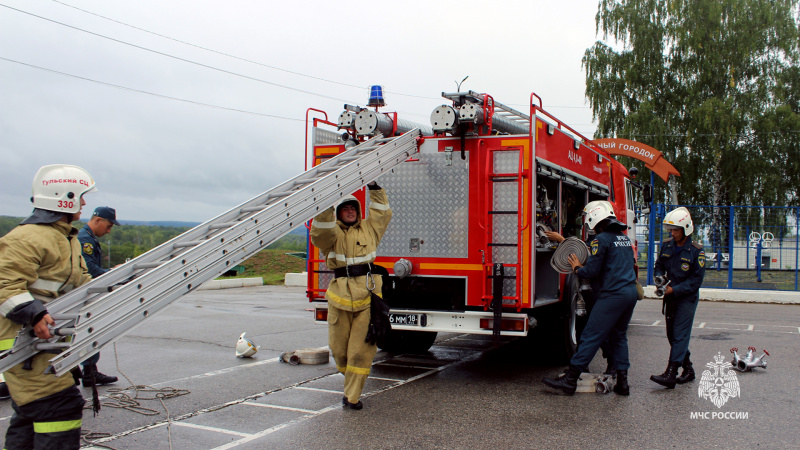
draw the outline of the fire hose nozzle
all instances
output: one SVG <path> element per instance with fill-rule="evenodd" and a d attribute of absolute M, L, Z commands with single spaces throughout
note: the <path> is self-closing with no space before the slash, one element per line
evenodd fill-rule
<path fill-rule="evenodd" d="M 664 284 L 660 286 L 657 285 L 657 287 L 655 291 L 655 295 L 661 297 L 665 295 L 665 293 L 667 286 L 671 283 L 671 279 Z"/>

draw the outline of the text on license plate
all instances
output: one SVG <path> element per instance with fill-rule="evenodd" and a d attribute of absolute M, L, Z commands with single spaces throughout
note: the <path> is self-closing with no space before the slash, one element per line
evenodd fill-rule
<path fill-rule="evenodd" d="M 389 319 L 391 324 L 401 325 L 420 326 L 420 319 L 418 314 L 401 314 L 389 313 Z"/>

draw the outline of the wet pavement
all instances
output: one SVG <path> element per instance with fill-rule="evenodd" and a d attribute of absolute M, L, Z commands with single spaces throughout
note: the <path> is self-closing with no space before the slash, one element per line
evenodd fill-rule
<path fill-rule="evenodd" d="M 539 381 L 564 369 L 544 357 L 547 343 L 526 339 L 504 339 L 496 344 L 490 337 L 441 332 L 428 355 L 391 355 L 379 351 L 367 384 L 361 412 L 341 409 L 343 375 L 337 374 L 333 363 L 296 366 L 279 362 L 281 352 L 327 345 L 327 326 L 314 324 L 302 287 L 269 286 L 195 292 L 102 351 L 100 371 L 121 377 L 119 384 L 99 388 L 103 408 L 97 416 L 85 410 L 83 427 L 97 448 L 140 449 L 385 448 L 540 448 L 604 448 L 741 447 L 798 448 L 797 430 L 800 414 L 795 378 L 800 369 L 796 356 L 800 337 L 800 305 L 700 302 L 690 345 L 699 380 L 668 391 L 647 379 L 665 369 L 668 352 L 660 300 L 643 300 L 637 305 L 629 332 L 631 396 L 588 393 L 567 397 L 547 388 Z M 702 374 L 718 353 L 728 362 L 732 346 L 745 353 L 748 346 L 769 351 L 768 368 L 743 373 L 734 371 L 740 391 L 719 407 L 699 395 Z M 261 347 L 254 359 L 235 358 L 234 345 L 242 331 Z M 11 412 L 10 401 L 0 402 L 0 431 L 4 432 Z M 590 368 L 597 373 L 605 363 L 597 356 Z M 137 397 L 140 399 L 122 402 L 119 396 Z M 88 399 L 92 391 L 81 388 Z"/>

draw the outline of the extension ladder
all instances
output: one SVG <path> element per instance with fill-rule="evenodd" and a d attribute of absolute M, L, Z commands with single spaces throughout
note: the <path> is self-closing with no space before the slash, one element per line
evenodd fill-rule
<path fill-rule="evenodd" d="M 30 326 L 22 327 L 12 348 L 0 354 L 0 373 L 44 351 L 60 351 L 51 360 L 47 372 L 62 375 L 199 286 L 205 282 L 215 278 L 292 230 L 308 221 L 342 197 L 356 191 L 417 152 L 420 130 L 414 129 L 398 137 L 370 139 L 334 157 L 209 221 L 202 224 L 47 304 L 48 312 L 56 322 L 52 335 L 71 336 L 68 342 L 46 342 L 35 337 Z"/>

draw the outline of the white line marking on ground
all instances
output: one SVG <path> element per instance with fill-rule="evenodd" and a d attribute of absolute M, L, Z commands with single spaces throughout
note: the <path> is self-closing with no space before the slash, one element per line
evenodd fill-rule
<path fill-rule="evenodd" d="M 751 324 L 750 326 L 749 324 L 747 330 L 749 331 L 753 331 L 754 329 L 754 325 Z"/>
<path fill-rule="evenodd" d="M 292 425 L 303 422 L 316 416 L 341 408 L 341 404 L 336 404 L 319 410 L 317 415 L 308 414 L 252 435 L 244 438 L 213 449 L 211 450 L 227 450 L 250 442 Z M 427 371 L 408 379 L 363 395 L 362 398 L 367 398 L 378 394 L 404 385 L 444 370 L 452 366 L 475 360 L 487 351 L 487 350 L 476 351 L 475 354 L 466 357 L 460 360 L 452 362 L 443 366 L 434 368 L 427 368 Z"/>
<path fill-rule="evenodd" d="M 380 380 L 384 381 L 397 382 L 401 382 L 406 380 L 387 378 L 383 377 L 379 377 L 369 376 L 369 379 Z"/>
<path fill-rule="evenodd" d="M 657 326 L 660 322 L 660 320 L 656 320 L 658 321 L 653 322 L 651 326 Z"/>
<path fill-rule="evenodd" d="M 699 328 L 704 328 L 706 324 L 706 322 L 702 322 L 698 327 Z"/>
<path fill-rule="evenodd" d="M 392 367 L 411 368 L 423 370 L 429 370 L 435 368 L 433 367 L 425 366 L 407 365 L 403 364 L 383 363 L 379 363 L 380 366 Z M 378 365 L 377 362 L 376 364 L 372 364 L 374 365 Z"/>
<path fill-rule="evenodd" d="M 215 432 L 234 435 L 242 437 L 247 437 L 252 435 L 250 433 L 246 433 L 214 427 L 200 425 L 184 422 L 172 422 L 172 426 L 179 426 L 198 429 Z"/>
<path fill-rule="evenodd" d="M 322 392 L 326 392 L 338 394 L 343 394 L 343 392 L 341 391 L 326 389 L 309 387 L 301 386 L 297 386 L 292 389 L 309 390 Z"/>
<path fill-rule="evenodd" d="M 256 406 L 258 407 L 278 409 L 301 412 L 303 413 L 316 415 L 320 413 L 318 411 L 298 408 L 279 405 L 261 403 L 251 402 L 243 402 L 242 405 Z"/>

